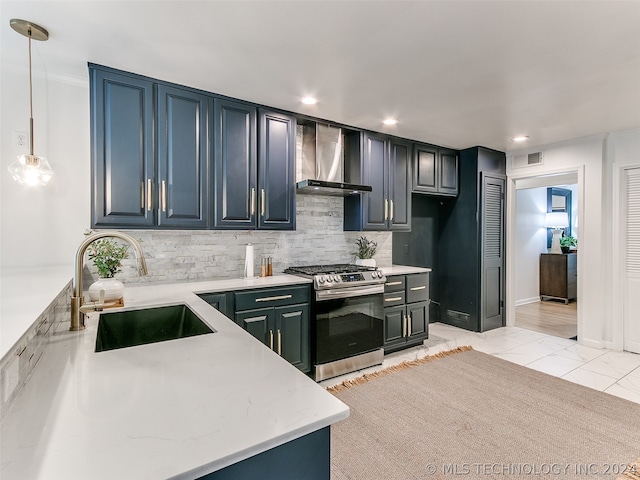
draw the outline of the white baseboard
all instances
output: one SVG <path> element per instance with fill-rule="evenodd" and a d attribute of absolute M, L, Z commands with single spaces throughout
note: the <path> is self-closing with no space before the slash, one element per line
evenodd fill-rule
<path fill-rule="evenodd" d="M 540 297 L 538 296 L 529 298 L 526 299 L 516 300 L 515 305 L 516 307 L 519 306 L 527 304 L 539 302 L 540 301 Z"/>

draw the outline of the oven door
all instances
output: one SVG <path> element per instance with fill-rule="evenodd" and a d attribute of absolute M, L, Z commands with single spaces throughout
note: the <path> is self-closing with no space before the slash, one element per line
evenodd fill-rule
<path fill-rule="evenodd" d="M 383 298 L 384 286 L 380 285 L 366 286 L 317 291 L 314 306 L 314 339 L 313 343 L 314 357 L 314 364 L 318 365 L 350 357 L 359 354 L 379 349 L 383 346 Z"/>

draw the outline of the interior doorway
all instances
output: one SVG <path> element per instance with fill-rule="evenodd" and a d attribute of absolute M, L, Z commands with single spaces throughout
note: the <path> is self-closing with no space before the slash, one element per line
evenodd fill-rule
<path fill-rule="evenodd" d="M 579 254 L 579 197 L 578 172 L 563 172 L 557 174 L 515 179 L 512 184 L 515 188 L 512 194 L 513 207 L 511 235 L 512 240 L 512 294 L 508 297 L 512 302 L 512 314 L 508 324 L 559 337 L 578 339 L 578 309 L 580 298 L 577 294 L 577 258 Z M 578 245 L 566 254 L 551 254 L 549 250 L 551 243 L 551 229 L 545 226 L 546 213 L 565 211 L 569 222 L 561 236 L 577 238 Z M 553 260 L 553 265 L 547 266 L 548 260 Z"/>

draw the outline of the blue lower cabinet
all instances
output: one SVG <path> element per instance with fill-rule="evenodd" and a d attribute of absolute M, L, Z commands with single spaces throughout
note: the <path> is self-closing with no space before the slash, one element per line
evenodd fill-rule
<path fill-rule="evenodd" d="M 234 296 L 235 314 L 234 318 L 237 323 L 279 355 L 305 373 L 310 371 L 310 288 L 307 284 L 287 287 L 278 287 L 266 289 L 253 289 L 236 292 Z"/>
<path fill-rule="evenodd" d="M 269 307 L 237 312 L 235 314 L 235 321 L 246 330 L 272 350 L 305 373 L 310 371 L 309 304 L 303 304 L 275 307 Z"/>
<path fill-rule="evenodd" d="M 212 473 L 200 478 L 202 480 L 238 480 L 242 479 L 279 480 L 330 480 L 330 427 L 325 427 L 315 432 L 311 433 Z"/>
<path fill-rule="evenodd" d="M 392 276 L 387 277 L 385 287 L 384 300 L 385 304 L 384 315 L 385 320 L 384 329 L 384 348 L 386 353 L 421 344 L 428 336 L 429 312 L 429 273 Z"/>

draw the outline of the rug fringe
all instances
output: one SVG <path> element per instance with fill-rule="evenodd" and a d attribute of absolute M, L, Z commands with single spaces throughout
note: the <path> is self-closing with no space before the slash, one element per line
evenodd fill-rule
<path fill-rule="evenodd" d="M 617 480 L 640 480 L 640 457 L 635 462 L 631 462 L 627 465 L 627 469 L 624 474 L 618 477 Z"/>
<path fill-rule="evenodd" d="M 336 385 L 326 388 L 327 391 L 331 393 L 336 393 L 352 387 L 366 383 L 370 380 L 388 375 L 394 372 L 430 362 L 450 355 L 460 353 L 466 351 L 473 350 L 471 346 L 461 346 L 450 350 L 441 352 L 411 361 L 407 360 L 395 365 L 390 366 L 381 370 L 363 374 L 362 376 L 350 380 L 346 380 Z"/>

